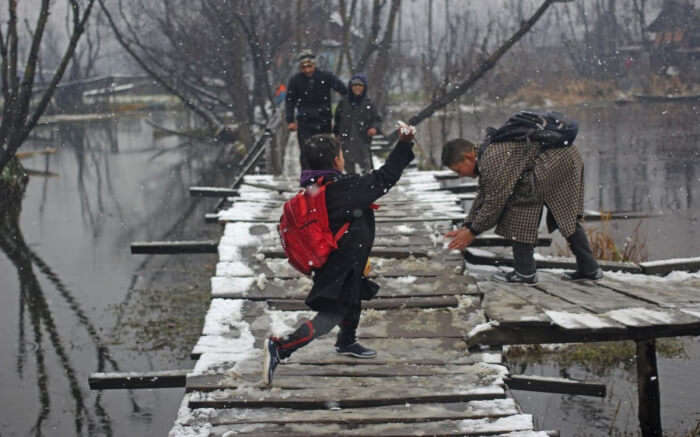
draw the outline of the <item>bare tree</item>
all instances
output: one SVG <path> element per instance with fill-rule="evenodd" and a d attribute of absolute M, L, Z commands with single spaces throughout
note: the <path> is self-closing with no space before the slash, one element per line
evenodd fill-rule
<path fill-rule="evenodd" d="M 0 68 L 2 95 L 4 103 L 0 125 L 0 173 L 15 155 L 46 109 L 75 52 L 78 42 L 83 34 L 95 0 L 85 0 L 82 5 L 78 0 L 68 0 L 72 15 L 70 39 L 59 64 L 50 81 L 42 92 L 37 104 L 32 109 L 30 105 L 33 95 L 37 69 L 40 58 L 40 48 L 44 36 L 49 15 L 55 4 L 49 0 L 42 0 L 34 29 L 31 33 L 30 46 L 22 71 L 20 68 L 21 58 L 18 53 L 20 34 L 18 28 L 19 20 L 17 10 L 18 0 L 9 0 L 8 5 L 9 19 L 4 29 L 0 25 L 0 54 L 2 61 Z"/>

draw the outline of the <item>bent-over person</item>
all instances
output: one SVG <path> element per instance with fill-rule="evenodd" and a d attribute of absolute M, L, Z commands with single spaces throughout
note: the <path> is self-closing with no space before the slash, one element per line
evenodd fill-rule
<path fill-rule="evenodd" d="M 580 222 L 583 212 L 584 182 L 583 161 L 576 147 L 572 144 L 578 130 L 577 123 L 565 120 L 561 114 L 553 113 L 542 114 L 523 111 L 510 118 L 505 125 L 498 129 L 490 128 L 483 144 L 479 147 L 464 139 L 455 139 L 445 144 L 442 154 L 442 163 L 460 176 L 479 177 L 479 191 L 462 228 L 445 234 L 451 239 L 448 248 L 461 250 L 470 245 L 478 234 L 496 226 L 496 233 L 513 242 L 514 270 L 505 274 L 496 274 L 493 279 L 514 283 L 535 284 L 537 280 L 534 250 L 543 208 L 547 207 L 547 224 L 550 233 L 558 228 L 567 241 L 576 259 L 577 271 L 564 273 L 567 280 L 601 279 L 603 274 L 591 250 L 588 239 Z"/>

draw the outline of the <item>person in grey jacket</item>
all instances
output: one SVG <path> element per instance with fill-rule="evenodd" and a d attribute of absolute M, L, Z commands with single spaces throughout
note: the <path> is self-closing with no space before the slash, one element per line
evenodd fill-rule
<path fill-rule="evenodd" d="M 379 132 L 382 120 L 376 109 L 375 105 L 367 95 L 368 82 L 366 76 L 362 74 L 356 74 L 350 80 L 348 86 L 350 93 L 337 106 L 335 114 L 334 132 L 341 141 L 346 164 L 346 173 L 365 173 L 372 169 L 371 154 L 371 138 Z"/>
<path fill-rule="evenodd" d="M 461 250 L 470 245 L 478 234 L 496 226 L 496 233 L 513 242 L 514 270 L 504 275 L 496 275 L 494 279 L 531 285 L 537 282 L 534 248 L 544 205 L 548 207 L 547 222 L 550 233 L 558 228 L 567 241 L 576 259 L 577 271 L 565 273 L 564 280 L 594 280 L 602 278 L 602 271 L 594 257 L 584 230 L 579 221 L 583 214 L 584 183 L 582 159 L 571 138 L 554 147 L 548 147 L 544 142 L 532 141 L 530 135 L 524 141 L 515 141 L 485 142 L 478 151 L 474 144 L 464 139 L 457 139 L 449 142 L 443 147 L 442 163 L 461 176 L 479 177 L 479 191 L 462 229 L 446 233 L 446 237 L 452 238 L 447 248 Z"/>

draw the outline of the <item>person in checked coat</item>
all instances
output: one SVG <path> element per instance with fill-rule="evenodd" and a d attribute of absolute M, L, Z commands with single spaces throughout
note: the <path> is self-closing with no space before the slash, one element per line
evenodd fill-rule
<path fill-rule="evenodd" d="M 330 231 L 335 235 L 345 223 L 350 223 L 348 230 L 338 241 L 338 248 L 331 252 L 325 264 L 312 274 L 313 285 L 305 301 L 308 307 L 317 312 L 315 317 L 300 324 L 294 332 L 284 337 L 268 337 L 264 347 L 263 380 L 268 386 L 271 382 L 274 371 L 281 360 L 287 358 L 295 351 L 317 338 L 326 334 L 336 326 L 340 327 L 335 346 L 337 353 L 358 358 L 374 358 L 377 352 L 362 345 L 357 340 L 356 335 L 361 313 L 361 301 L 373 298 L 380 287 L 368 278 L 368 260 L 375 236 L 374 202 L 388 192 L 398 181 L 403 171 L 414 158 L 412 149 L 415 127 L 402 127 L 399 141 L 381 168 L 365 175 L 343 174 L 345 162 L 341 145 L 333 135 L 323 134 L 312 136 L 304 146 L 310 168 L 301 172 L 300 184 L 305 187 L 314 183 L 321 177 L 328 182 L 325 192 Z"/>
<path fill-rule="evenodd" d="M 345 168 L 347 173 L 356 173 L 359 168 L 359 173 L 365 173 L 372 169 L 371 156 L 370 150 L 372 137 L 377 134 L 381 126 L 381 118 L 376 109 L 375 105 L 367 95 L 367 77 L 362 74 L 356 74 L 350 80 L 348 86 L 350 90 L 348 96 L 341 101 L 336 108 L 335 115 L 334 132 L 339 138 L 341 142 L 345 159 Z"/>
<path fill-rule="evenodd" d="M 550 233 L 558 228 L 567 241 L 576 258 L 577 270 L 565 273 L 563 280 L 597 280 L 604 276 L 591 251 L 588 239 L 579 221 L 583 214 L 584 178 L 582 158 L 573 143 L 578 128 L 575 122 L 566 122 L 561 114 L 549 113 L 545 115 L 523 111 L 510 119 L 504 126 L 497 130 L 491 128 L 484 143 L 479 147 L 464 139 L 455 139 L 445 144 L 442 154 L 442 163 L 460 176 L 479 177 L 479 191 L 462 228 L 449 232 L 445 236 L 452 239 L 447 248 L 461 250 L 471 244 L 477 235 L 495 226 L 497 234 L 513 242 L 514 270 L 505 274 L 496 274 L 493 279 L 514 283 L 532 285 L 537 283 L 536 267 L 534 253 L 543 206 L 547 206 L 547 224 Z M 531 125 L 530 120 L 538 121 Z"/>

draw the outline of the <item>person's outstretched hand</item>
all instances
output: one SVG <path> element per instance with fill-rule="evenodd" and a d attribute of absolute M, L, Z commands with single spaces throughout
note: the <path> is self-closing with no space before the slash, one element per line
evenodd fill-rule
<path fill-rule="evenodd" d="M 416 130 L 415 126 L 409 125 L 400 120 L 398 121 L 399 137 L 399 141 L 405 142 L 409 142 L 413 141 L 415 136 Z"/>
<path fill-rule="evenodd" d="M 474 240 L 476 236 L 472 233 L 470 229 L 466 228 L 460 228 L 462 229 L 455 230 L 448 232 L 444 235 L 447 238 L 453 238 L 448 245 L 448 249 L 455 250 L 462 250 L 469 246 Z"/>
<path fill-rule="evenodd" d="M 297 123 L 295 122 L 291 122 L 293 123 L 288 123 L 288 130 L 291 131 L 296 131 L 297 129 Z"/>

